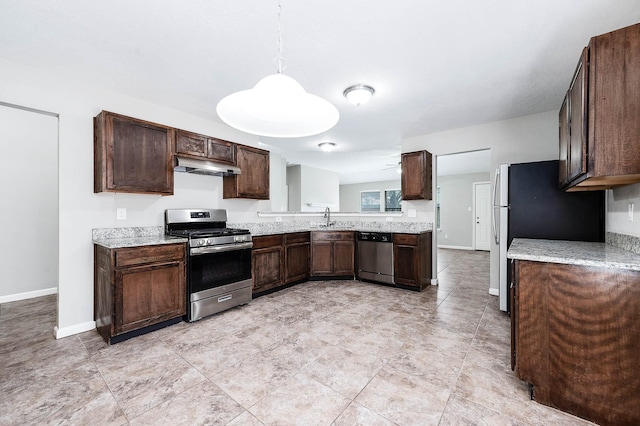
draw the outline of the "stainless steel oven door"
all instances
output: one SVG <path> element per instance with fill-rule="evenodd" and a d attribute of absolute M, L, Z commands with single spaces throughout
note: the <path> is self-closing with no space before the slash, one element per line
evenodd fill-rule
<path fill-rule="evenodd" d="M 251 251 L 252 243 L 245 243 L 235 245 L 206 247 L 204 248 L 195 248 L 190 251 L 188 276 L 189 284 L 189 293 L 193 294 L 241 281 L 251 279 Z"/>

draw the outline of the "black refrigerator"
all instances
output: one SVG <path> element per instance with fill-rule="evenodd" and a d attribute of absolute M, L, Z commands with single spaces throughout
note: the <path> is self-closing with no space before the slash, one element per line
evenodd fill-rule
<path fill-rule="evenodd" d="M 506 256 L 508 248 L 514 238 L 523 238 L 580 241 L 603 242 L 605 238 L 605 191 L 595 191 L 566 192 L 558 188 L 559 160 L 501 165 L 496 172 L 493 196 L 494 236 L 499 247 L 500 257 L 500 279 L 499 286 L 500 310 L 509 311 L 508 302 L 508 283 L 510 283 L 510 271 Z"/>

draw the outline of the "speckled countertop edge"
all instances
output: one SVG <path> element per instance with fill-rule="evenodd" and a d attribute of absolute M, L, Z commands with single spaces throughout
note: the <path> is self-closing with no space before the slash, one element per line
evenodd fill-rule
<path fill-rule="evenodd" d="M 508 250 L 507 257 L 511 259 L 589 266 L 640 271 L 640 255 L 609 244 L 589 242 L 527 239 L 515 238 Z"/>
<path fill-rule="evenodd" d="M 249 229 L 253 236 L 269 235 L 298 232 L 321 231 L 369 231 L 418 234 L 424 232 L 432 232 L 432 223 L 402 222 L 336 222 L 330 227 L 320 227 L 317 223 L 305 222 L 265 222 L 263 223 L 227 223 L 228 227 L 243 229 Z M 92 230 L 92 243 L 108 248 L 119 248 L 154 245 L 184 243 L 189 241 L 185 238 L 172 237 L 164 235 L 164 226 L 150 227 L 108 228 L 97 228 Z"/>

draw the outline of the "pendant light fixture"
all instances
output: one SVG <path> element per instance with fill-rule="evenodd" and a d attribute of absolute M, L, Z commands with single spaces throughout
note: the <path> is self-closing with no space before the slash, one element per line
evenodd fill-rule
<path fill-rule="evenodd" d="M 320 97 L 307 93 L 297 81 L 285 75 L 286 62 L 282 56 L 281 17 L 281 4 L 278 0 L 278 55 L 275 61 L 277 73 L 266 77 L 261 80 L 251 89 L 230 94 L 221 100 L 216 107 L 216 111 L 221 120 L 232 127 L 247 133 L 270 137 L 288 138 L 309 136 L 321 133 L 333 127 L 339 119 L 339 113 L 335 106 Z"/>

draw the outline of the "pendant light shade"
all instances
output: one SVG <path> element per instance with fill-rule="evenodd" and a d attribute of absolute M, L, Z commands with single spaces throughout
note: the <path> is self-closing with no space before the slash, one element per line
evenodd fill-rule
<path fill-rule="evenodd" d="M 219 117 L 230 126 L 242 131 L 253 134 L 270 137 L 288 138 L 309 136 L 321 133 L 331 128 L 337 123 L 339 116 L 338 110 L 329 102 L 317 96 L 307 93 L 297 81 L 283 74 L 286 62 L 282 56 L 281 17 L 282 3 L 278 0 L 278 55 L 275 60 L 277 74 L 267 76 L 261 80 L 251 89 L 234 93 L 225 97 L 217 104 L 216 111 Z"/>
<path fill-rule="evenodd" d="M 245 132 L 262 136 L 287 138 L 308 136 L 321 133 L 335 126 L 339 118 L 338 110 L 332 104 L 317 96 L 307 93 L 297 81 L 281 73 L 266 76 L 251 89 L 234 93 L 223 98 L 218 104 L 216 110 L 219 117 L 230 126 Z"/>

